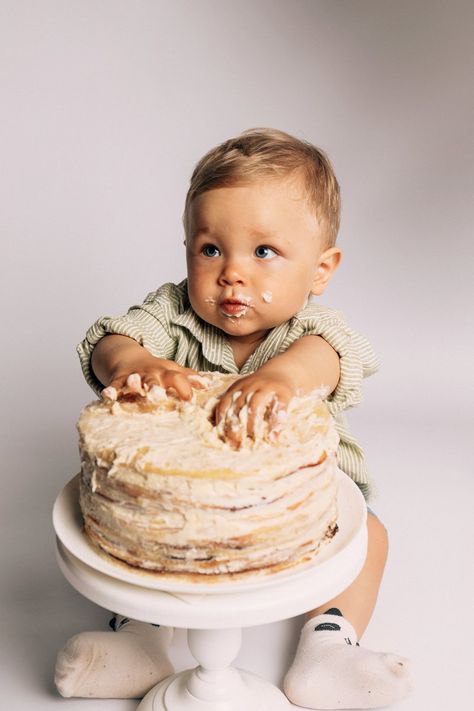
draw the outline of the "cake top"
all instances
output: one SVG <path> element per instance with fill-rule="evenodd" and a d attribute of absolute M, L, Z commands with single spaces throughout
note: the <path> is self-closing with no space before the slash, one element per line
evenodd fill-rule
<path fill-rule="evenodd" d="M 90 403 L 82 412 L 78 424 L 81 450 L 97 460 L 98 465 L 110 469 L 130 469 L 146 474 L 158 474 L 223 478 L 250 475 L 259 470 L 281 468 L 283 473 L 311 463 L 315 464 L 337 448 L 338 436 L 328 410 L 322 399 L 327 393 L 319 389 L 291 399 L 284 418 L 280 420 L 277 437 L 271 429 L 267 418 L 262 418 L 256 427 L 254 437 L 244 436 L 238 448 L 226 439 L 223 428 L 212 425 L 211 415 L 218 398 L 238 376 L 213 372 L 200 374 L 199 379 L 205 389 L 194 389 L 191 401 L 183 401 L 155 385 L 149 392 L 134 390 L 117 397 L 113 389 L 106 388 L 103 400 Z M 248 409 L 244 407 L 233 425 L 246 434 Z"/>

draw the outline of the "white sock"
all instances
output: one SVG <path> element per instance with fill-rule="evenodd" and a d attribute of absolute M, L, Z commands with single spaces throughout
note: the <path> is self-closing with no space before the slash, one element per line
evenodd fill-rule
<path fill-rule="evenodd" d="M 173 633 L 173 629 L 140 622 L 116 615 L 114 629 L 118 631 L 96 631 L 80 633 L 72 637 L 58 655 L 56 664 L 55 683 L 60 694 L 65 697 L 124 698 L 141 698 L 156 684 L 174 671 L 167 654 Z"/>
<path fill-rule="evenodd" d="M 345 619 L 337 608 L 331 608 L 331 613 L 326 612 L 311 619 L 304 625 L 294 661 L 284 679 L 284 690 L 290 701 L 297 705 L 313 709 L 361 709 L 385 706 L 406 697 L 414 687 L 409 674 L 409 660 L 394 654 L 377 652 L 359 647 L 355 630 L 349 621 Z"/>

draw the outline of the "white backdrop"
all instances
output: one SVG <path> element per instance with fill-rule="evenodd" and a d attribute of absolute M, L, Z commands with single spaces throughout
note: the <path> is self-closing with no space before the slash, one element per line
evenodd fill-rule
<path fill-rule="evenodd" d="M 369 338 L 382 359 L 383 370 L 366 382 L 366 401 L 350 418 L 364 446 L 380 492 L 374 504 L 394 539 L 387 586 L 378 618 L 379 646 L 393 644 L 403 653 L 417 655 L 416 612 L 403 634 L 398 623 L 401 607 L 423 609 L 435 586 L 439 595 L 432 609 L 456 605 L 467 589 L 459 577 L 462 535 L 467 535 L 473 486 L 464 451 L 470 432 L 467 388 L 472 384 L 472 336 L 467 329 L 472 312 L 472 86 L 472 3 L 467 0 L 239 0 L 178 0 L 170 3 L 160 0 L 0 0 L 1 162 L 0 179 L 1 201 L 3 339 L 2 434 L 4 449 L 2 484 L 5 625 L 28 647 L 30 622 L 46 609 L 60 612 L 45 616 L 40 638 L 26 656 L 31 689 L 12 672 L 9 683 L 24 686 L 17 703 L 56 703 L 48 678 L 56 649 L 67 635 L 97 622 L 98 612 L 62 582 L 53 558 L 50 508 L 58 489 L 78 468 L 75 422 L 80 408 L 93 397 L 80 372 L 75 346 L 96 316 L 121 313 L 165 281 L 179 281 L 186 275 L 181 217 L 192 167 L 207 149 L 248 127 L 278 127 L 321 146 L 331 157 L 342 189 L 343 216 L 339 242 L 345 257 L 322 301 L 344 311 L 350 324 Z M 448 684 L 435 691 L 430 708 L 452 697 Z M 436 549 L 434 566 L 420 573 L 419 563 Z M 412 581 L 410 591 L 396 587 L 402 577 Z M 431 616 L 425 613 L 423 636 L 431 629 Z M 455 662 L 448 650 L 442 667 Z M 16 664 L 10 651 L 4 669 Z M 446 537 L 446 512 L 453 517 Z"/>

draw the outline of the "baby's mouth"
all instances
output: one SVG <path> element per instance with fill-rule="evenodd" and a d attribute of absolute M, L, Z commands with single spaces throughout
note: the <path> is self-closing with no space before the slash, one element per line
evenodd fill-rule
<path fill-rule="evenodd" d="M 240 317 L 244 315 L 250 307 L 250 303 L 242 301 L 238 299 L 229 298 L 221 301 L 219 305 L 221 310 L 225 316 L 234 317 Z"/>

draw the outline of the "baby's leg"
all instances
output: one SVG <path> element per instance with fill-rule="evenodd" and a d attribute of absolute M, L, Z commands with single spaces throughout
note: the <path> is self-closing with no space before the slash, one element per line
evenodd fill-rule
<path fill-rule="evenodd" d="M 330 601 L 308 613 L 306 622 L 303 627 L 295 659 L 284 680 L 284 689 L 289 699 L 295 704 L 314 709 L 372 708 L 389 704 L 406 696 L 413 689 L 408 670 L 409 663 L 407 659 L 394 654 L 381 653 L 362 648 L 358 642 L 369 622 L 375 605 L 388 553 L 388 534 L 382 523 L 375 515 L 368 513 L 368 553 L 363 569 L 349 587 Z"/>
<path fill-rule="evenodd" d="M 142 698 L 150 688 L 174 672 L 167 655 L 172 636 L 173 629 L 127 619 L 117 614 L 110 623 L 114 631 L 97 631 L 80 633 L 72 637 L 58 654 L 55 675 L 55 683 L 62 696 L 69 697 L 119 698 Z"/>
<path fill-rule="evenodd" d="M 359 639 L 361 638 L 370 620 L 374 610 L 388 554 L 388 533 L 385 527 L 378 517 L 369 511 L 367 517 L 368 539 L 368 547 L 366 560 L 362 570 L 352 584 L 336 597 L 323 605 L 307 613 L 307 619 L 311 619 L 331 608 L 339 608 L 346 619 L 351 622 Z"/>

